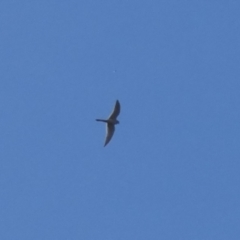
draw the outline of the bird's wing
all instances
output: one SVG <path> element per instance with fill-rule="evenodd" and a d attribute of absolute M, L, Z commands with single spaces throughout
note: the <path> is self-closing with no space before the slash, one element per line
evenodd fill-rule
<path fill-rule="evenodd" d="M 120 112 L 120 104 L 118 100 L 117 100 L 114 108 L 113 111 L 109 117 L 109 119 L 116 119 Z"/>
<path fill-rule="evenodd" d="M 112 137 L 114 133 L 115 129 L 114 124 L 107 123 L 106 126 L 107 124 L 106 133 L 106 137 L 104 146 L 106 146 L 108 144 Z"/>

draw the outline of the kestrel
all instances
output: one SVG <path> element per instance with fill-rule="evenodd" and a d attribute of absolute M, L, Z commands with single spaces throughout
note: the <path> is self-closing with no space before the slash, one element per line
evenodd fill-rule
<path fill-rule="evenodd" d="M 114 133 L 115 129 L 115 124 L 119 124 L 119 120 L 118 122 L 117 117 L 119 115 L 120 111 L 120 104 L 118 100 L 117 100 L 115 104 L 115 106 L 112 112 L 107 120 L 101 119 L 96 119 L 96 121 L 99 121 L 107 123 L 106 133 L 106 137 L 104 147 L 108 144 L 112 137 Z"/>

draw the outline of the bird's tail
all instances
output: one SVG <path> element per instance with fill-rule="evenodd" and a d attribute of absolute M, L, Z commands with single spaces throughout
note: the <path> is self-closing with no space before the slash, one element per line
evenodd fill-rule
<path fill-rule="evenodd" d="M 96 121 L 105 122 L 107 123 L 107 120 L 100 119 L 96 119 Z"/>

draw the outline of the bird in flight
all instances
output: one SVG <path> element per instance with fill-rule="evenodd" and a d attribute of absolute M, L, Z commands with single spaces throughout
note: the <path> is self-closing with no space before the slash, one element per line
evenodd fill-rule
<path fill-rule="evenodd" d="M 106 137 L 104 147 L 108 144 L 112 137 L 114 133 L 115 129 L 115 125 L 120 123 L 119 122 L 117 119 L 118 114 L 119 116 L 120 110 L 120 104 L 118 100 L 117 100 L 115 104 L 115 106 L 113 110 L 108 119 L 104 120 L 105 119 L 96 119 L 96 121 L 98 121 L 105 122 L 107 126 L 106 127 Z"/>

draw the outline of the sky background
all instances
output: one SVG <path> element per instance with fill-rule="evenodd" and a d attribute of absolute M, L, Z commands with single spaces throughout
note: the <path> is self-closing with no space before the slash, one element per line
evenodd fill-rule
<path fill-rule="evenodd" d="M 53 0 L 30 1 L 0 0 L 0 240 L 7 240 L 152 240 L 240 240 L 240 234 L 240 22 L 240 1 L 206 0 L 199 1 L 187 0 L 132 0 L 80 0 L 57 1 Z M 120 122 L 110 143 L 104 149 L 105 124 L 96 122 L 95 118 L 108 118 L 117 98 L 121 104 Z"/>

